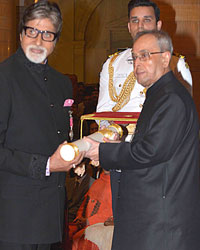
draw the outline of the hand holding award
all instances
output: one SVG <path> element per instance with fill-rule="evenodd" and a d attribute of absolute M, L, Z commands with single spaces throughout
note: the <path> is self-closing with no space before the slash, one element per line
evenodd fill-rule
<path fill-rule="evenodd" d="M 87 151 L 90 149 L 90 145 L 91 146 L 89 142 L 82 139 L 69 143 L 64 143 L 60 150 L 60 154 L 62 158 L 66 161 L 70 161 L 74 159 L 81 151 Z M 116 124 L 111 124 L 111 125 L 104 129 L 98 131 L 88 136 L 88 138 L 90 138 L 98 142 L 103 142 L 103 139 L 104 137 L 110 140 L 116 140 L 116 133 L 120 139 L 121 138 L 123 134 L 123 131 L 120 125 Z"/>

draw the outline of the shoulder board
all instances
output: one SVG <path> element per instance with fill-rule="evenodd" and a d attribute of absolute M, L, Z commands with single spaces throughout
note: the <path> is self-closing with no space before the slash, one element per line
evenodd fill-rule
<path fill-rule="evenodd" d="M 119 51 L 116 52 L 108 56 L 109 58 L 119 54 L 121 52 Z"/>
<path fill-rule="evenodd" d="M 189 66 L 185 59 L 186 59 L 185 56 L 182 55 L 178 53 L 173 53 L 173 55 L 181 59 L 184 59 L 185 65 L 186 68 L 189 69 Z"/>
<path fill-rule="evenodd" d="M 174 52 L 173 51 L 173 55 L 182 59 L 186 59 L 184 58 L 186 57 L 178 53 Z"/>

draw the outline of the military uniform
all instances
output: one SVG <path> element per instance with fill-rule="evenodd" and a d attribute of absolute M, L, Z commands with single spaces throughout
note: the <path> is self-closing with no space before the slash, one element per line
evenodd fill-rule
<path fill-rule="evenodd" d="M 115 59 L 112 63 L 114 69 L 113 78 L 113 85 L 118 96 L 123 87 L 123 85 L 130 73 L 133 72 L 133 64 L 131 52 L 131 48 L 129 48 L 122 52 L 119 52 Z M 116 103 L 111 100 L 109 93 L 109 66 L 110 62 L 115 54 L 114 54 L 104 63 L 103 68 L 100 75 L 100 89 L 99 98 L 97 106 L 97 112 L 112 111 L 112 109 Z M 118 111 L 123 112 L 141 112 L 143 103 L 145 99 L 145 94 L 144 87 L 140 85 L 136 80 L 134 87 L 130 95 L 130 99 L 128 103 Z M 191 93 L 192 85 L 192 79 L 190 71 L 184 57 L 176 54 L 172 56 L 172 59 L 170 65 L 176 76 L 178 74 L 182 76 L 184 83 Z M 180 81 L 180 76 L 179 79 Z"/>

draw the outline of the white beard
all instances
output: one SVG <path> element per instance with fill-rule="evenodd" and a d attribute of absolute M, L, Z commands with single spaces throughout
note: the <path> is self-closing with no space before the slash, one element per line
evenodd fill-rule
<path fill-rule="evenodd" d="M 45 60 L 47 56 L 47 49 L 43 47 L 34 45 L 30 45 L 28 46 L 27 46 L 25 54 L 26 54 L 26 56 L 31 62 L 39 64 L 37 63 L 43 63 Z M 36 49 L 41 51 L 41 53 L 35 53 L 31 50 L 33 49 Z"/>

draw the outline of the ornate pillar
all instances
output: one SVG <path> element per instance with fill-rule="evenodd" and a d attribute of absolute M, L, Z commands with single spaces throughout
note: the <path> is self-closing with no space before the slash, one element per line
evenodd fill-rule
<path fill-rule="evenodd" d="M 9 56 L 15 51 L 16 47 L 16 2 L 13 0 L 0 0 L 0 62 L 7 58 Z"/>
<path fill-rule="evenodd" d="M 73 44 L 74 45 L 73 50 L 73 60 L 74 72 L 78 77 L 79 81 L 84 81 L 85 79 L 84 70 L 85 72 L 84 66 L 85 62 L 84 60 L 85 56 L 84 51 L 85 53 L 85 41 L 74 41 Z"/>

